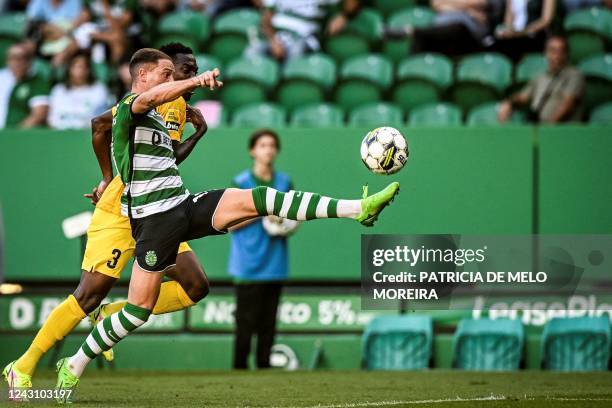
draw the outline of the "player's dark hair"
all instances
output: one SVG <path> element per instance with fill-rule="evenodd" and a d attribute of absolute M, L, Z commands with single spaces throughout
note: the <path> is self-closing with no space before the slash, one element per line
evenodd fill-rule
<path fill-rule="evenodd" d="M 193 50 L 189 47 L 177 42 L 173 42 L 164 45 L 158 49 L 168 55 L 174 60 L 178 54 L 193 54 Z"/>
<path fill-rule="evenodd" d="M 272 137 L 275 141 L 276 147 L 279 152 L 281 150 L 280 139 L 278 135 L 274 130 L 265 128 L 254 131 L 249 138 L 248 146 L 249 144 L 249 150 L 253 149 L 259 139 L 264 136 L 268 136 Z"/>
<path fill-rule="evenodd" d="M 72 66 L 78 58 L 84 58 L 86 62 L 88 69 L 87 84 L 90 85 L 95 82 L 95 78 L 92 66 L 91 58 L 89 52 L 85 51 L 86 50 L 81 50 L 74 54 L 69 60 L 67 64 L 67 70 L 64 83 L 68 89 L 70 86 L 70 70 Z"/>
<path fill-rule="evenodd" d="M 129 69 L 131 75 L 133 80 L 137 77 L 138 70 L 143 64 L 154 63 L 156 64 L 159 60 L 163 59 L 172 60 L 168 55 L 161 51 L 156 49 L 150 48 L 142 48 L 134 53 L 130 60 Z"/>

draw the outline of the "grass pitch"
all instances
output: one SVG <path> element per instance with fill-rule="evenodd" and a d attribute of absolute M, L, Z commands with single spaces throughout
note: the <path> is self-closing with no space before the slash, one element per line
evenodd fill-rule
<path fill-rule="evenodd" d="M 75 407 L 299 407 L 351 408 L 356 407 L 458 407 L 612 407 L 612 372 L 600 373 L 556 373 L 536 371 L 527 371 L 512 373 L 479 373 L 454 371 L 386 372 L 344 371 L 296 372 L 271 371 L 263 372 L 115 372 L 90 370 L 82 379 L 76 395 Z M 42 371 L 34 378 L 35 388 L 53 388 L 55 379 L 54 373 Z M 2 402 L 0 406 L 47 406 L 55 403 L 39 403 L 19 404 Z M 6 402 L 6 386 L 3 386 L 3 395 Z"/>

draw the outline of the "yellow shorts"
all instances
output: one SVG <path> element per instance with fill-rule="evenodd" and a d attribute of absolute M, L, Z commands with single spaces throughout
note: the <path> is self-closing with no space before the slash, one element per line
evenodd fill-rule
<path fill-rule="evenodd" d="M 100 209 L 96 209 L 87 232 L 87 243 L 82 264 L 82 269 L 91 272 L 95 271 L 114 278 L 119 278 L 122 271 L 134 254 L 135 244 L 131 231 L 130 223 L 128 218 L 119 216 Z M 193 251 L 186 242 L 182 242 L 179 247 L 178 253 Z"/>

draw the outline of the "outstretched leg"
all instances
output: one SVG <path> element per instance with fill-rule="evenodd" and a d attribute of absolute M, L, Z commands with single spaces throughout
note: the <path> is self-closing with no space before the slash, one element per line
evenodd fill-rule
<path fill-rule="evenodd" d="M 378 193 L 367 197 L 367 189 L 364 189 L 364 198 L 355 200 L 337 199 L 309 192 L 291 191 L 284 193 L 269 187 L 257 187 L 251 190 L 227 189 L 220 200 L 213 218 L 213 227 L 218 230 L 224 230 L 252 218 L 269 215 L 274 215 L 284 218 L 301 221 L 324 218 L 349 218 L 354 219 L 367 226 L 373 225 L 381 211 L 392 201 L 399 191 L 399 183 L 394 182 Z"/>

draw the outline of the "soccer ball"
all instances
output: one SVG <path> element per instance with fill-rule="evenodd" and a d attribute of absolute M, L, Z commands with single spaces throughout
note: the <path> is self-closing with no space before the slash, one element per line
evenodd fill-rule
<path fill-rule="evenodd" d="M 371 131 L 366 135 L 361 144 L 361 157 L 363 162 L 368 169 L 374 173 L 379 174 L 393 174 L 402 169 L 406 162 L 409 154 L 407 142 L 404 137 L 397 129 L 390 127 L 380 127 Z"/>

